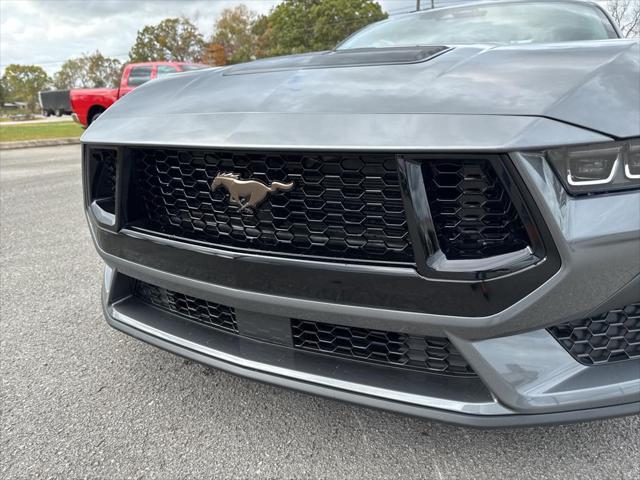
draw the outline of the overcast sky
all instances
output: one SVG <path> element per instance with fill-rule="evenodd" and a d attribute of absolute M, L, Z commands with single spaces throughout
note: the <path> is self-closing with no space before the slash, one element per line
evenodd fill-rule
<path fill-rule="evenodd" d="M 224 8 L 244 3 L 257 12 L 266 13 L 279 2 L 274 0 L 81 0 L 0 0 L 0 75 L 7 65 L 13 63 L 41 65 L 49 74 L 53 74 L 66 59 L 99 50 L 105 55 L 125 60 L 139 30 L 145 25 L 158 23 L 164 18 L 184 15 L 194 21 L 206 38 L 212 33 L 216 18 Z M 416 0 L 379 0 L 384 10 L 394 14 L 415 8 Z"/>

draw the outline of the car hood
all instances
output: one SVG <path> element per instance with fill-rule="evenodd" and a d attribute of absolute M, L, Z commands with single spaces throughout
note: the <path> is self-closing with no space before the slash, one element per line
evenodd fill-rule
<path fill-rule="evenodd" d="M 505 130 L 503 137 L 488 143 L 514 141 L 513 134 L 521 138 L 525 129 L 536 127 L 535 135 L 546 135 L 554 122 L 576 127 L 600 136 L 622 138 L 640 135 L 640 42 L 635 39 L 536 45 L 502 46 L 487 45 L 373 50 L 353 52 L 324 52 L 262 60 L 226 68 L 178 75 L 143 86 L 116 104 L 95 125 L 96 130 L 109 119 L 128 119 L 129 128 L 136 128 L 134 119 L 140 119 L 139 128 L 152 117 L 161 123 L 172 117 L 174 127 L 184 121 L 198 131 L 197 119 L 234 136 L 241 129 L 258 129 L 263 140 L 270 128 L 304 129 L 307 133 L 296 138 L 319 138 L 339 125 L 352 124 L 360 131 L 370 125 L 370 135 L 391 122 L 439 130 L 447 129 L 494 128 Z M 84 135 L 87 141 L 96 140 L 90 133 L 93 127 Z M 477 145 L 480 133 L 468 135 Z M 359 131 L 360 142 L 370 145 Z"/>

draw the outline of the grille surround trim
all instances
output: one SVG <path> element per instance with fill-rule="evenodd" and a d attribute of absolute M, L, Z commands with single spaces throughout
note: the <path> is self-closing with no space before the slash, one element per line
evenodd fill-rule
<path fill-rule="evenodd" d="M 527 285 L 538 285 L 557 271 L 561 264 L 561 260 L 543 216 L 536 206 L 511 155 L 468 153 L 454 153 L 435 154 L 431 153 L 394 154 L 397 160 L 405 211 L 415 260 L 413 264 L 349 260 L 351 265 L 375 268 L 386 267 L 412 267 L 423 277 L 433 279 L 447 279 L 471 282 L 497 278 L 527 270 L 526 279 Z M 426 203 L 423 195 L 410 196 L 406 184 L 406 173 L 402 168 L 434 158 L 480 158 L 490 158 L 502 180 L 506 184 L 519 212 L 526 217 L 525 223 L 527 230 L 532 236 L 532 253 L 526 258 L 493 259 L 489 262 L 481 261 L 470 261 L 466 266 L 441 258 L 426 256 L 434 253 L 420 245 L 421 237 L 412 230 L 423 228 L 414 214 L 418 206 Z M 193 251 L 200 251 L 218 255 L 245 255 L 272 258 L 274 262 L 284 265 L 300 262 L 316 262 L 337 263 L 335 258 L 319 256 L 315 257 L 277 254 L 265 257 L 265 251 L 214 245 L 174 235 L 169 235 L 146 229 L 136 223 L 136 213 L 130 210 L 129 187 L 132 174 L 129 150 L 135 148 L 204 148 L 208 147 L 141 145 L 85 144 L 83 150 L 85 181 L 85 197 L 90 216 L 103 228 L 129 236 Z M 87 153 L 94 148 L 109 148 L 117 151 L 119 170 L 117 182 L 116 215 L 105 223 L 100 214 L 89 201 L 90 186 L 92 179 Z M 338 150 L 345 153 L 350 150 Z"/>
<path fill-rule="evenodd" d="M 124 222 L 126 228 L 151 235 L 217 249 L 285 258 L 316 259 L 329 262 L 344 261 L 351 263 L 397 266 L 412 266 L 428 278 L 453 278 L 463 280 L 475 280 L 480 274 L 485 278 L 493 278 L 511 273 L 531 266 L 547 257 L 546 241 L 550 238 L 544 225 L 538 228 L 541 217 L 537 211 L 529 212 L 530 198 L 508 156 L 496 154 L 485 155 L 464 153 L 458 154 L 401 154 L 389 152 L 316 152 L 312 151 L 274 152 L 231 150 L 228 155 L 241 155 L 256 154 L 260 156 L 304 155 L 313 156 L 331 155 L 347 158 L 351 157 L 384 156 L 395 160 L 403 208 L 397 211 L 405 216 L 402 221 L 404 249 L 409 255 L 404 259 L 387 259 L 358 253 L 357 249 L 362 250 L 362 244 L 358 245 L 354 255 L 344 255 L 285 251 L 269 248 L 256 248 L 252 244 L 237 245 L 199 238 L 184 232 L 167 232 L 139 221 L 140 214 L 125 213 L 129 220 Z M 421 167 L 416 170 L 422 173 L 422 165 L 429 161 L 483 161 L 493 173 L 493 180 L 500 185 L 504 197 L 510 199 L 511 211 L 525 232 L 519 249 L 511 248 L 509 253 L 477 258 L 447 259 L 439 246 L 432 216 L 428 214 L 428 225 L 419 225 L 424 219 L 417 215 L 420 209 L 429 211 L 426 192 L 412 193 L 406 182 L 406 167 L 415 163 Z M 225 150 L 188 147 L 128 146 L 123 149 L 129 164 L 132 150 L 154 150 L 182 152 L 220 153 Z M 256 178 L 266 183 L 271 180 L 280 181 L 291 181 L 291 176 L 280 178 Z M 432 237 L 431 247 L 421 244 L 426 236 Z M 430 230 L 429 236 L 421 233 L 416 234 L 415 230 Z M 311 221 L 306 219 L 302 222 L 305 229 Z M 551 244 L 551 254 L 557 253 Z M 427 207 L 414 208 L 421 203 Z M 520 254 L 512 255 L 516 251 Z"/>

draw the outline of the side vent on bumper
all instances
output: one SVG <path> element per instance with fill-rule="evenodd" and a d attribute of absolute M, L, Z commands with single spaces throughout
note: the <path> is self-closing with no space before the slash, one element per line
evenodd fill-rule
<path fill-rule="evenodd" d="M 613 310 L 597 316 L 570 322 L 551 327 L 547 329 L 573 357 L 579 362 L 586 365 L 597 365 L 635 359 L 640 359 L 640 302 L 619 309 Z"/>

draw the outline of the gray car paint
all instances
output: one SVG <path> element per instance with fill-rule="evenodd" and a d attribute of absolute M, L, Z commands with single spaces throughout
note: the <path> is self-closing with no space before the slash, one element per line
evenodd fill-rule
<path fill-rule="evenodd" d="M 114 117 L 107 115 L 86 131 L 82 138 L 84 143 L 105 144 L 156 145 L 160 142 L 164 146 L 192 146 L 245 149 L 297 150 L 356 151 L 368 150 L 402 152 L 487 152 L 539 149 L 551 146 L 602 142 L 611 141 L 610 137 L 544 118 L 517 116 L 404 114 L 390 115 L 368 114 L 278 114 L 221 113 L 192 115 L 162 115 L 127 117 Z"/>
<path fill-rule="evenodd" d="M 613 40 L 524 46 L 458 46 L 428 61 L 403 65 L 367 66 L 324 69 L 282 68 L 283 59 L 267 60 L 243 66 L 182 74 L 146 84 L 112 106 L 83 136 L 84 143 L 173 145 L 223 147 L 357 150 L 509 152 L 545 219 L 562 259 L 562 270 L 526 298 L 492 317 L 474 318 L 440 316 L 422 312 L 397 312 L 235 291 L 159 272 L 101 253 L 109 265 L 108 278 L 120 271 L 231 305 L 241 302 L 245 309 L 277 315 L 298 315 L 302 318 L 332 318 L 339 323 L 426 334 L 444 334 L 452 337 L 494 396 L 504 418 L 527 414 L 514 423 L 538 422 L 539 414 L 561 411 L 565 420 L 637 411 L 640 398 L 640 361 L 632 361 L 619 368 L 587 368 L 574 361 L 542 327 L 586 315 L 621 298 L 633 297 L 640 274 L 640 192 L 590 197 L 569 197 L 548 164 L 536 151 L 546 147 L 600 142 L 640 136 L 640 40 Z M 105 303 L 106 316 L 114 326 L 143 339 L 219 367 L 257 378 L 256 368 L 274 382 L 321 393 L 320 384 L 337 389 L 344 398 L 422 415 L 416 404 L 379 394 L 377 400 L 358 383 L 336 385 L 335 378 L 314 379 L 314 385 L 293 380 L 300 372 L 273 371 L 269 364 L 228 366 L 212 352 L 193 350 L 179 338 L 169 341 L 157 332 L 150 336 L 141 318 L 129 320 Z M 466 410 L 459 403 L 422 398 L 419 406 L 440 409 L 432 418 Z M 525 358 L 522 346 L 536 345 L 535 355 Z M 491 417 L 482 424 L 504 424 L 509 422 Z M 610 411 L 603 405 L 618 405 Z M 99 228 L 89 216 L 92 228 Z"/>
<path fill-rule="evenodd" d="M 536 130 L 537 124 L 522 122 L 530 117 L 545 117 L 619 138 L 640 136 L 640 115 L 634 106 L 640 105 L 640 40 L 606 40 L 600 41 L 518 46 L 459 46 L 428 61 L 402 65 L 366 66 L 318 69 L 268 70 L 253 74 L 233 75 L 234 67 L 187 73 L 152 82 L 137 89 L 115 104 L 82 136 L 85 142 L 149 143 L 163 137 L 173 143 L 270 145 L 275 146 L 324 144 L 322 131 L 329 126 L 334 145 L 411 147 L 440 147 L 452 144 L 428 138 L 420 142 L 419 131 L 427 132 L 442 121 L 446 124 L 436 132 L 443 135 L 458 125 L 467 139 L 448 133 L 447 138 L 457 148 L 461 146 L 489 148 L 522 146 L 527 148 L 525 129 Z M 497 116 L 493 121 L 486 116 Z"/>

